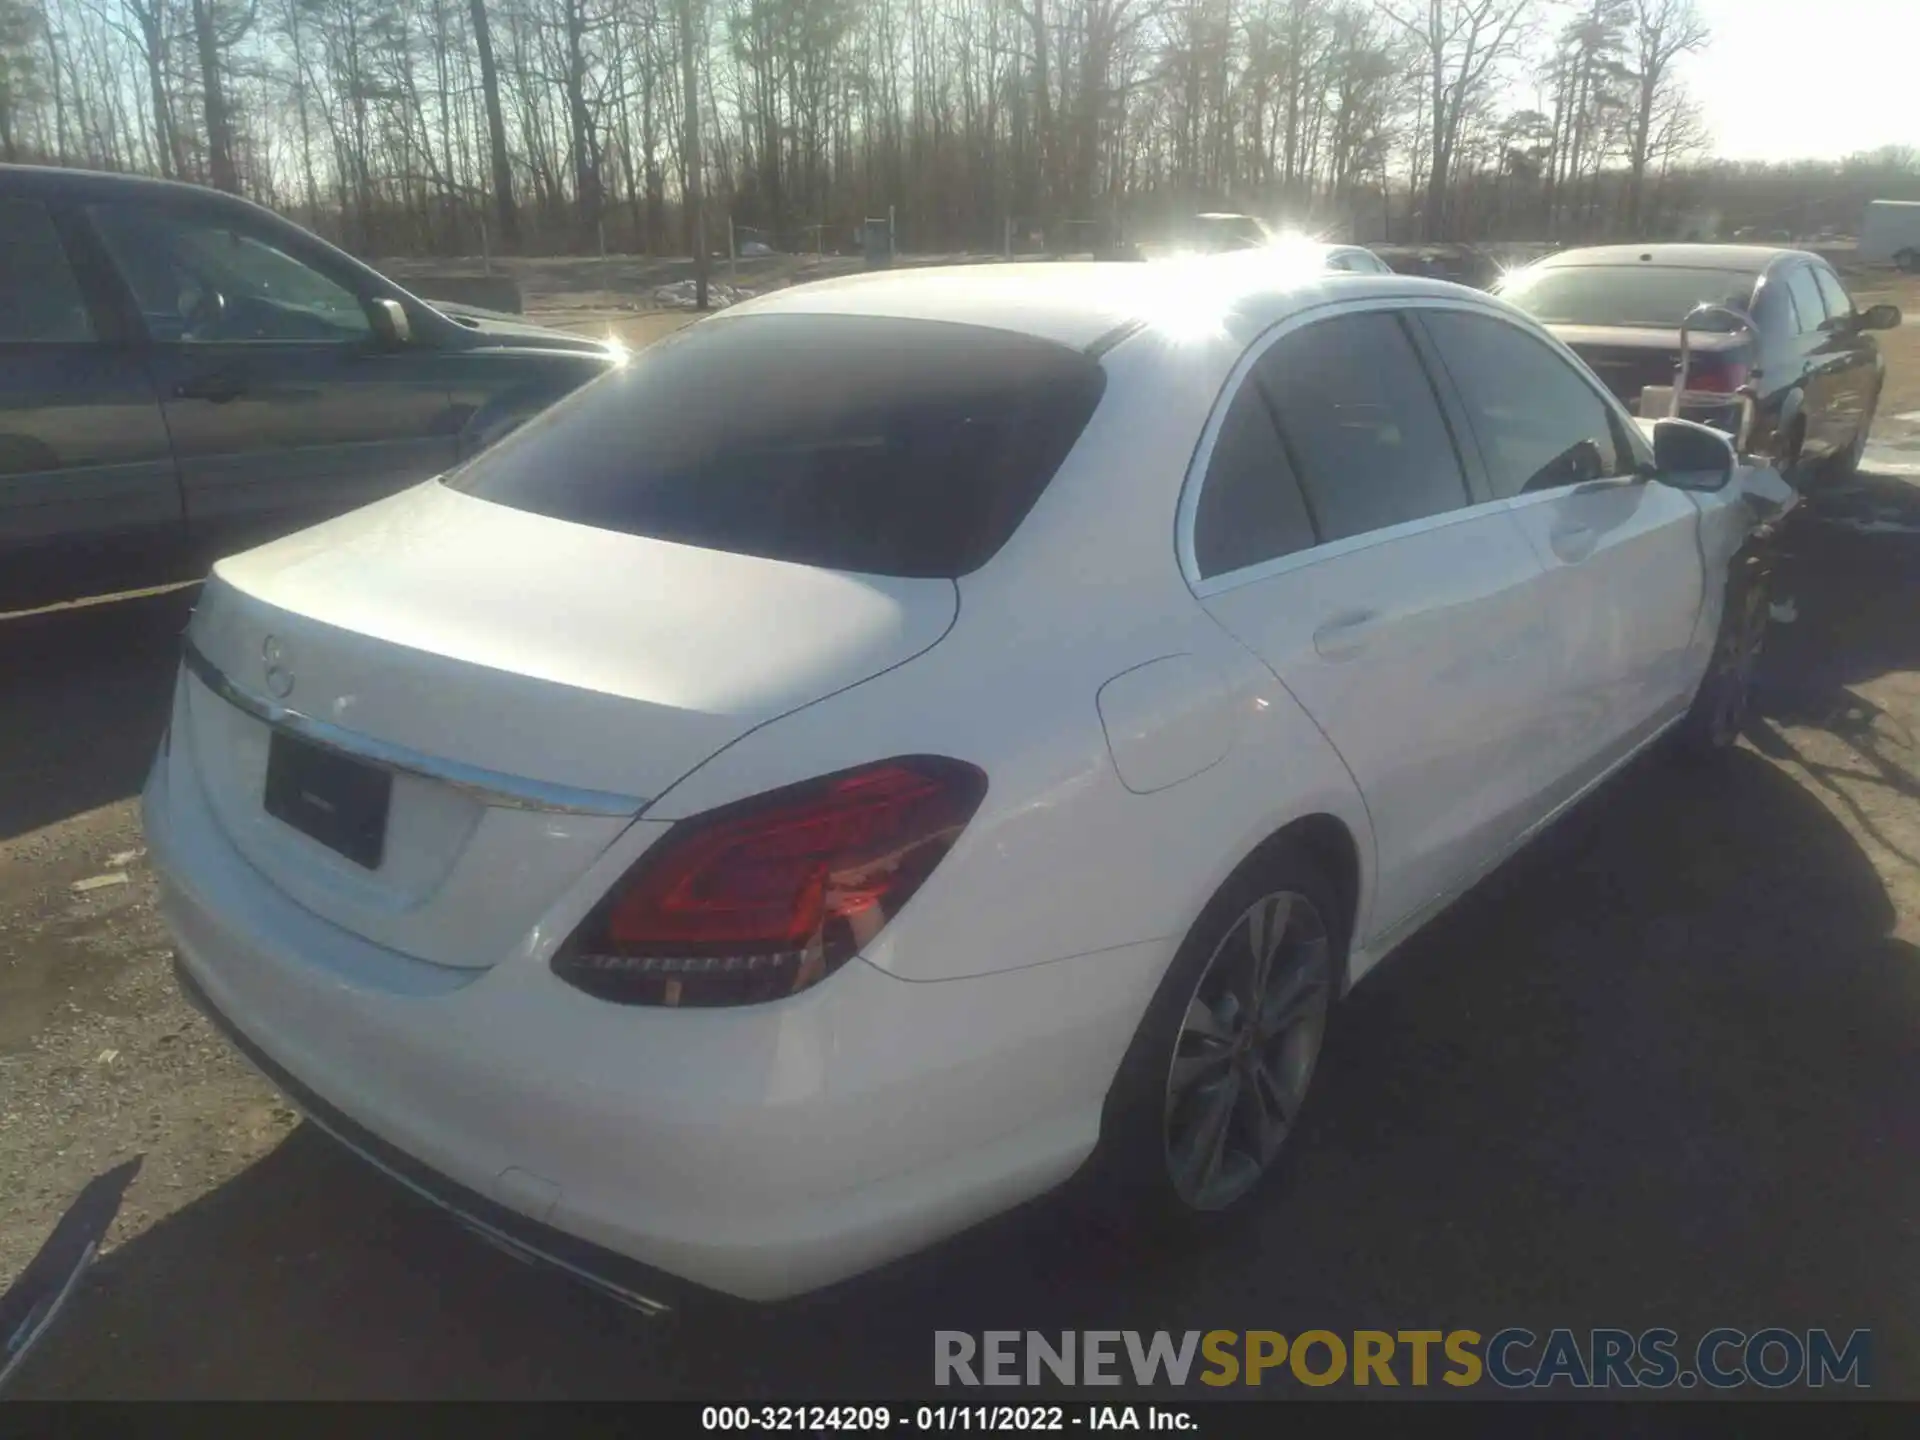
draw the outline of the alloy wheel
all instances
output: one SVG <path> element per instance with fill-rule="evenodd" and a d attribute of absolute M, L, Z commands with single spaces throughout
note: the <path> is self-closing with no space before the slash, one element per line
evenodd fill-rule
<path fill-rule="evenodd" d="M 1175 1043 L 1165 1090 L 1164 1144 L 1169 1177 L 1182 1202 L 1196 1210 L 1220 1210 L 1249 1193 L 1276 1158 L 1297 1116 L 1322 1047 L 1332 995 L 1332 958 L 1326 923 L 1310 899 L 1295 891 L 1278 891 L 1259 898 L 1225 931 L 1191 995 Z"/>

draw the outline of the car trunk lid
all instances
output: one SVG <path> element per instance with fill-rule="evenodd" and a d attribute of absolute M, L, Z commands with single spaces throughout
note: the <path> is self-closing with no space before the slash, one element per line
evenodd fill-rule
<path fill-rule="evenodd" d="M 1619 400 L 1637 412 L 1642 391 L 1650 386 L 1672 386 L 1677 379 L 1681 345 L 1679 331 L 1621 327 L 1552 325 L 1547 328 L 1585 362 Z M 1695 375 L 1689 390 L 1708 388 L 1699 383 L 1715 370 L 1730 364 L 1745 364 L 1751 355 L 1748 336 L 1697 330 L 1691 337 Z"/>
<path fill-rule="evenodd" d="M 701 762 L 754 727 L 901 663 L 937 643 L 956 614 L 952 581 L 860 576 L 610 532 L 507 508 L 431 484 L 215 566 L 187 637 L 192 657 L 179 715 L 203 788 L 231 841 L 262 874 L 317 914 L 399 952 L 448 965 L 486 965 L 502 957 L 645 806 Z M 365 803 L 379 810 L 381 784 L 364 771 L 391 775 L 377 845 L 354 856 L 333 825 Z M 346 777 L 328 768 L 327 755 L 345 756 Z"/>

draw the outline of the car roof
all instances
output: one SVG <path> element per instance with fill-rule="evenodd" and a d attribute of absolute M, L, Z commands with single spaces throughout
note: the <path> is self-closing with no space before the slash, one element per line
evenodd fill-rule
<path fill-rule="evenodd" d="M 825 280 L 776 291 L 723 310 L 712 319 L 772 314 L 859 315 L 968 324 L 1022 333 L 1078 349 L 1100 350 L 1133 330 L 1174 326 L 1198 312 L 1263 326 L 1310 305 L 1350 295 L 1441 295 L 1487 302 L 1486 295 L 1444 282 L 1408 277 L 1328 272 L 1319 261 L 1334 246 L 1301 246 L 1298 261 L 1276 263 L 1274 250 L 1250 250 L 1227 255 L 1156 261 L 996 263 L 889 270 Z"/>
<path fill-rule="evenodd" d="M 251 202 L 208 187 L 135 175 L 59 167 L 0 164 L 0 188 L 10 193 L 52 199 L 122 198 L 135 193 L 157 198 L 192 199 L 204 202 L 226 202 L 245 205 Z"/>
<path fill-rule="evenodd" d="M 1647 265 L 1651 268 L 1729 269 L 1763 273 L 1787 259 L 1810 260 L 1819 258 L 1807 252 L 1780 247 L 1722 244 L 1656 244 L 1589 247 L 1558 252 L 1534 262 L 1543 269 L 1571 265 Z"/>

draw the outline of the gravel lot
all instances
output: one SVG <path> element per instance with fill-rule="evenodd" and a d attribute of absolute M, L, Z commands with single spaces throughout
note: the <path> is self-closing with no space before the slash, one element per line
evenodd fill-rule
<path fill-rule="evenodd" d="M 1213 1244 L 1183 1253 L 1118 1253 L 1079 1230 L 1068 1206 L 1045 1201 L 889 1271 L 780 1308 L 717 1307 L 650 1322 L 490 1250 L 313 1133 L 174 993 L 133 800 L 158 733 L 191 591 L 0 623 L 0 1279 L 17 1270 L 85 1179 L 136 1153 L 147 1157 L 100 1266 L 19 1387 L 35 1397 L 497 1397 L 907 1395 L 927 1385 L 934 1327 L 1274 1328 L 1588 1326 L 1873 1328 L 1877 1395 L 1920 1398 L 1920 495 L 1920 454 L 1898 429 L 1869 476 L 1806 518 L 1784 571 L 1798 617 L 1772 631 L 1760 715 L 1740 751 L 1704 771 L 1651 755 L 1395 957 L 1345 1006 L 1291 1159 L 1263 1209 Z"/>

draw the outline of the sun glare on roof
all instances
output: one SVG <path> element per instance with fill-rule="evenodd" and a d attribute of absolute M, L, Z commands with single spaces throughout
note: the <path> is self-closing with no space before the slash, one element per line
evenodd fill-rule
<path fill-rule="evenodd" d="M 1236 266 L 1221 263 L 1225 257 L 1173 257 L 1154 267 L 1151 276 L 1142 275 L 1141 314 L 1151 331 L 1174 345 L 1197 343 L 1224 334 L 1225 323 L 1239 286 L 1234 281 Z"/>

